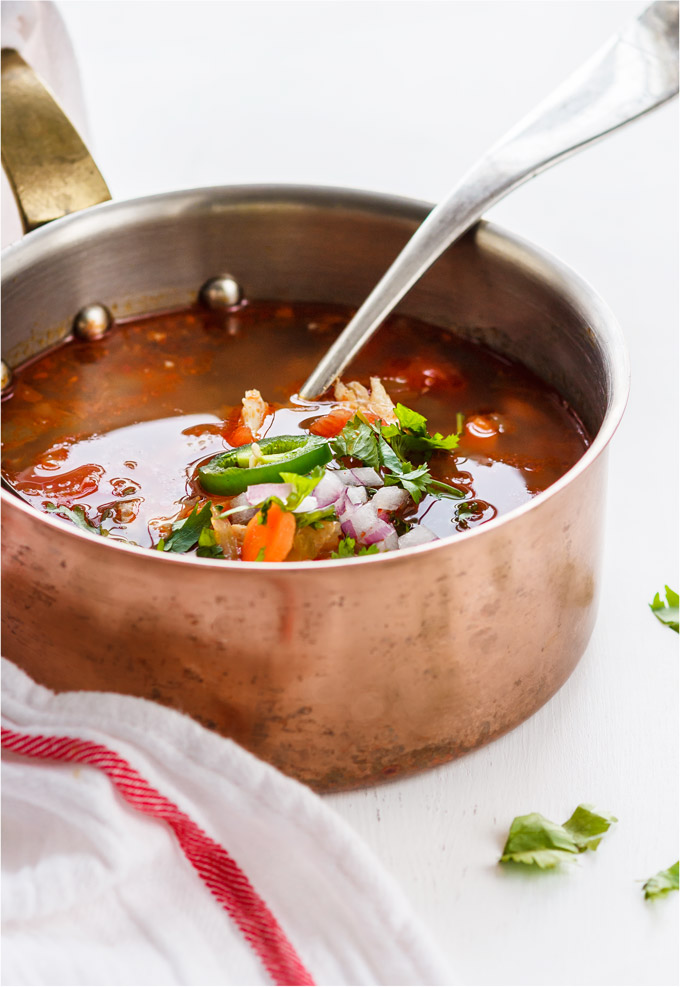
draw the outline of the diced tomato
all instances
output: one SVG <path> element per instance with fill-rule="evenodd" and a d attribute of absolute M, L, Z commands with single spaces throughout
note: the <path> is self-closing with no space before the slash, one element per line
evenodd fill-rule
<path fill-rule="evenodd" d="M 340 408 L 336 408 L 328 414 L 316 419 L 308 429 L 313 434 L 324 437 L 329 438 L 337 436 L 354 414 L 351 409 Z"/>
<path fill-rule="evenodd" d="M 237 406 L 231 411 L 223 429 L 222 434 L 227 443 L 234 448 L 252 443 L 254 440 L 253 434 L 249 428 L 243 424 L 241 406 Z"/>
<path fill-rule="evenodd" d="M 349 420 L 356 414 L 355 410 L 342 407 L 339 407 L 334 409 L 328 414 L 315 420 L 309 428 L 309 431 L 313 434 L 328 438 L 336 437 L 342 430 Z M 375 423 L 379 420 L 377 416 L 370 412 L 362 410 L 364 417 L 371 423 Z"/>
<path fill-rule="evenodd" d="M 225 435 L 227 442 L 234 447 L 238 447 L 252 443 L 254 440 L 251 430 L 247 426 L 241 425 Z"/>

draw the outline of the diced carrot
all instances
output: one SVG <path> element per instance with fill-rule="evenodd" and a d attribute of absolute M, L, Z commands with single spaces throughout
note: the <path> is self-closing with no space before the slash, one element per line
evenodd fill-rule
<path fill-rule="evenodd" d="M 342 430 L 349 420 L 356 414 L 356 410 L 342 407 L 334 408 L 329 414 L 316 419 L 309 428 L 310 433 L 327 438 L 331 438 L 337 436 Z M 369 422 L 374 423 L 379 420 L 377 416 L 372 413 L 362 409 L 362 414 Z"/>
<path fill-rule="evenodd" d="M 244 561 L 267 561 L 272 562 L 283 561 L 291 550 L 296 530 L 296 522 L 295 517 L 292 513 L 285 511 L 277 504 L 273 502 L 267 511 L 264 520 L 261 510 L 248 522 L 243 542 L 242 557 Z"/>

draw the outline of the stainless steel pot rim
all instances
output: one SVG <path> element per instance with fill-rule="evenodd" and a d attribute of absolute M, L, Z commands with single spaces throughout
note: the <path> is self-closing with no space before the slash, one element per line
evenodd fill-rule
<path fill-rule="evenodd" d="M 271 573 L 293 571 L 334 570 L 339 566 L 395 563 L 401 558 L 439 551 L 452 544 L 484 536 L 485 532 L 509 524 L 556 496 L 601 455 L 618 427 L 628 398 L 630 367 L 624 336 L 612 311 L 589 283 L 551 254 L 520 237 L 482 220 L 476 227 L 476 234 L 491 243 L 511 244 L 516 258 L 538 278 L 547 279 L 589 315 L 590 328 L 595 331 L 609 359 L 609 402 L 601 426 L 588 449 L 573 467 L 548 488 L 524 504 L 478 527 L 419 546 L 382 554 L 342 560 L 268 563 L 264 571 Z M 71 215 L 35 230 L 2 251 L 3 283 L 19 277 L 25 264 L 47 257 L 54 248 L 55 232 L 62 245 L 88 235 L 89 230 L 99 233 L 103 224 L 117 226 L 132 210 L 137 218 L 157 215 L 161 204 L 165 216 L 182 214 L 207 205 L 212 209 L 235 204 L 270 207 L 274 203 L 350 208 L 421 221 L 432 208 L 432 204 L 407 198 L 360 190 L 321 186 L 256 184 L 209 187 L 163 193 L 134 199 L 104 203 Z M 156 559 L 159 564 L 192 565 L 214 569 L 262 570 L 262 563 L 208 559 L 160 552 L 103 538 L 100 542 L 104 551 L 121 551 Z M 5 503 L 63 532 L 64 522 L 34 509 L 3 489 L 0 493 L 0 503 Z M 74 527 L 69 536 L 93 541 L 93 536 Z"/>

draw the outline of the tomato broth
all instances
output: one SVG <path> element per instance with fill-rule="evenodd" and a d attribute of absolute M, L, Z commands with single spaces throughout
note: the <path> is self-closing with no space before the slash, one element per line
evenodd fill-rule
<path fill-rule="evenodd" d="M 102 340 L 90 342 L 71 339 L 16 371 L 12 390 L 3 407 L 3 473 L 10 482 L 38 510 L 81 507 L 89 523 L 141 547 L 154 548 L 171 529 L 172 522 L 209 497 L 197 481 L 196 467 L 232 447 L 233 425 L 245 391 L 256 387 L 269 406 L 261 437 L 304 433 L 314 421 L 338 406 L 331 393 L 313 402 L 299 400 L 297 390 L 353 313 L 347 307 L 304 303 L 250 302 L 221 315 L 198 307 L 118 322 Z M 423 523 L 438 539 L 464 531 L 519 506 L 552 484 L 581 457 L 590 440 L 576 414 L 557 392 L 524 367 L 470 341 L 412 318 L 392 315 L 345 373 L 345 381 L 379 377 L 392 400 L 425 416 L 429 432 L 459 433 L 458 445 L 450 451 L 436 450 L 427 461 L 433 478 L 456 486 L 460 499 L 426 493 L 405 512 L 409 524 Z"/>

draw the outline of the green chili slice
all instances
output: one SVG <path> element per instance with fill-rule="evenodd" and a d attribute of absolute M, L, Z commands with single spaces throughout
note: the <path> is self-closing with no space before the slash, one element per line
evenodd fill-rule
<path fill-rule="evenodd" d="M 333 458 L 328 441 L 322 437 L 302 435 L 295 436 L 285 435 L 269 438 L 219 454 L 208 463 L 197 470 L 202 487 L 209 493 L 226 496 L 235 495 L 244 491 L 251 485 L 263 483 L 281 482 L 281 473 L 306 474 L 317 466 L 323 466 Z"/>

